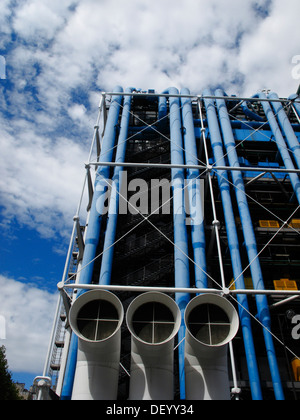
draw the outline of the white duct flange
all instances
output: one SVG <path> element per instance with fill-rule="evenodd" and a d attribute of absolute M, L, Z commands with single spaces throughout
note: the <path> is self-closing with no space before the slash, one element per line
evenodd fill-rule
<path fill-rule="evenodd" d="M 233 305 L 226 299 L 220 296 L 211 294 L 205 294 L 194 298 L 188 305 L 185 312 L 186 335 L 185 352 L 185 364 L 186 400 L 230 400 L 230 388 L 228 372 L 228 345 L 237 334 L 239 327 L 239 319 L 238 314 Z"/>
<path fill-rule="evenodd" d="M 118 385 L 121 343 L 121 327 L 124 317 L 124 312 L 123 307 L 119 299 L 113 294 L 107 291 L 89 291 L 77 298 L 70 311 L 69 319 L 72 330 L 78 337 L 78 352 L 76 370 L 72 396 L 72 400 L 116 400 L 118 392 Z"/>

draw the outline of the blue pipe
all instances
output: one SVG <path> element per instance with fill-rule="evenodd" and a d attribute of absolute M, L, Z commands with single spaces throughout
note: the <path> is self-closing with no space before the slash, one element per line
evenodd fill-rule
<path fill-rule="evenodd" d="M 103 215 L 104 204 L 106 199 L 106 194 L 108 187 L 108 181 L 110 177 L 110 167 L 107 166 L 103 167 L 99 166 L 97 171 L 95 184 L 94 193 L 85 242 L 85 247 L 82 264 L 83 268 L 81 272 L 80 279 L 81 284 L 91 284 L 94 266 L 93 261 L 95 257 L 99 240 Z M 102 148 L 100 156 L 100 162 L 111 162 L 114 154 L 114 149 L 118 126 L 118 120 L 120 111 L 120 107 L 122 100 L 122 96 L 114 96 L 109 111 L 105 133 L 102 144 Z M 123 89 L 121 87 L 117 87 L 114 91 L 122 93 Z"/>
<path fill-rule="evenodd" d="M 87 230 L 85 244 L 80 281 L 81 284 L 91 284 L 94 265 L 93 261 L 95 257 L 100 234 L 103 209 L 106 196 L 107 184 L 107 180 L 109 179 L 110 167 L 100 167 L 97 171 L 92 206 L 90 211 L 89 222 Z M 106 129 L 102 144 L 102 148 L 100 156 L 100 162 L 104 162 L 111 161 L 113 157 L 115 141 L 117 132 L 118 121 L 122 96 L 113 96 L 107 120 Z M 77 360 L 78 340 L 75 334 L 72 334 L 69 350 L 61 398 L 63 400 L 71 400 Z M 113 92 L 122 93 L 123 89 L 117 86 Z M 78 293 L 77 297 L 84 293 L 83 290 Z"/>
<path fill-rule="evenodd" d="M 120 195 L 123 177 L 122 178 L 123 171 L 123 167 L 115 167 L 113 179 L 107 226 L 105 236 L 104 251 L 102 259 L 99 284 L 104 285 L 109 285 L 111 282 L 111 278 L 113 262 L 114 249 L 113 245 L 115 241 L 119 209 Z M 125 162 L 128 132 L 132 97 L 130 96 L 125 96 L 122 115 L 120 133 L 119 135 L 117 151 L 115 160 L 117 164 Z M 134 87 L 126 89 L 126 93 L 130 93 L 134 91 Z"/>
<path fill-rule="evenodd" d="M 300 96 L 296 94 L 291 95 L 288 99 L 294 102 L 293 103 L 293 104 L 296 110 L 299 117 L 300 117 Z"/>
<path fill-rule="evenodd" d="M 239 246 L 239 241 L 236 229 L 235 219 L 231 200 L 230 187 L 228 179 L 227 171 L 218 171 L 218 181 L 221 194 L 229 247 L 231 256 L 234 279 L 238 279 L 236 283 L 238 289 L 245 289 L 244 278 Z M 237 299 L 239 304 L 239 313 L 244 341 L 250 385 L 253 400 L 262 400 L 262 393 L 253 337 L 252 331 L 251 320 L 249 313 L 248 299 L 246 295 L 237 295 Z M 214 155 L 214 160 L 219 165 L 226 166 L 224 155 L 222 140 L 220 133 L 219 126 L 213 99 L 205 99 L 205 105 L 206 109 L 211 143 Z M 208 90 L 203 93 L 204 96 L 211 96 L 211 92 Z"/>
<path fill-rule="evenodd" d="M 255 235 L 248 204 L 242 173 L 237 171 L 232 171 L 232 177 L 241 219 L 243 231 L 249 262 L 251 263 L 250 268 L 255 289 L 265 289 L 262 272 L 259 260 L 257 257 L 258 252 Z M 271 330 L 271 317 L 269 309 L 267 297 L 256 295 L 256 300 L 259 319 L 264 326 L 263 331 L 275 394 L 277 400 L 285 400 L 284 396 L 273 340 L 269 331 Z M 231 126 L 231 124 L 225 101 L 222 99 L 216 99 L 218 110 L 220 123 L 224 141 L 230 166 L 235 167 L 240 167 L 236 149 L 236 145 Z M 223 96 L 223 91 L 218 89 L 215 96 Z"/>
<path fill-rule="evenodd" d="M 300 118 L 300 103 L 298 102 L 294 102 L 294 106 Z"/>
<path fill-rule="evenodd" d="M 190 208 L 193 209 L 191 215 L 191 234 L 194 256 L 195 266 L 195 283 L 197 288 L 207 288 L 206 261 L 206 245 L 204 225 L 204 218 L 200 186 L 200 170 L 188 169 L 187 173 L 188 189 L 190 205 Z M 184 138 L 185 160 L 187 165 L 196 165 L 198 164 L 196 140 L 194 127 L 192 106 L 190 98 L 181 98 L 182 112 L 182 117 L 184 128 Z M 181 94 L 184 95 L 190 95 L 189 89 L 182 89 Z M 195 210 L 195 205 L 197 206 Z"/>
<path fill-rule="evenodd" d="M 280 153 L 286 169 L 290 169 L 294 170 L 295 168 L 293 163 L 289 152 L 287 149 L 286 144 L 277 122 L 274 114 L 269 103 L 263 100 L 262 104 L 265 113 L 268 120 Z M 300 205 L 300 182 L 298 174 L 294 173 L 290 173 L 289 175 L 294 191 Z M 264 92 L 260 92 L 257 96 L 261 99 L 268 99 Z"/>
<path fill-rule="evenodd" d="M 249 108 L 247 102 L 244 101 L 241 105 L 242 111 L 243 109 L 244 114 L 252 120 L 256 121 L 257 122 L 265 123 L 265 120 L 257 114 L 251 110 Z"/>
<path fill-rule="evenodd" d="M 288 117 L 283 108 L 282 104 L 278 102 L 271 102 L 277 116 L 280 126 L 285 135 L 288 145 L 289 149 L 293 152 L 294 157 L 298 167 L 300 170 L 300 144 L 298 139 L 296 136 Z M 271 93 L 269 96 L 270 99 L 280 99 L 276 93 Z"/>
<path fill-rule="evenodd" d="M 171 169 L 173 200 L 174 241 L 175 245 L 174 249 L 175 287 L 182 288 L 190 287 L 188 238 L 186 224 L 186 218 L 184 204 L 184 186 L 185 174 L 184 169 Z M 184 164 L 183 144 L 181 131 L 182 127 L 180 109 L 180 102 L 179 98 L 170 96 L 169 100 L 170 114 L 170 136 L 171 158 L 172 164 Z M 180 293 L 176 293 L 175 298 L 181 312 L 182 318 L 182 323 L 178 335 L 178 342 L 184 341 L 185 335 L 185 331 L 184 314 L 186 307 L 190 300 L 189 294 Z M 185 377 L 184 368 L 185 362 L 184 349 L 184 345 L 180 345 L 178 349 L 179 355 L 179 367 L 180 395 L 181 399 L 185 400 Z M 161 97 L 159 101 L 159 109 L 164 113 L 166 109 L 166 97 Z M 169 88 L 165 93 L 170 95 L 179 93 L 176 88 Z"/>

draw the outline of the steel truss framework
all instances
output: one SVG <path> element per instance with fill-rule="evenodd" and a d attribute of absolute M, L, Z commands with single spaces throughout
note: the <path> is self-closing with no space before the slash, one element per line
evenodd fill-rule
<path fill-rule="evenodd" d="M 296 97 L 289 99 L 271 99 L 266 96 L 258 98 L 218 96 L 211 95 L 161 94 L 150 92 L 134 92 L 130 93 L 102 92 L 100 101 L 98 118 L 94 130 L 94 134 L 88 159 L 85 163 L 86 174 L 80 200 L 74 220 L 73 228 L 62 281 L 58 285 L 60 292 L 57 310 L 43 376 L 48 377 L 58 326 L 61 322 L 61 314 L 64 309 L 67 314 L 72 300 L 76 299 L 77 291 L 101 289 L 120 292 L 122 291 L 133 292 L 158 291 L 169 294 L 178 293 L 187 293 L 191 295 L 206 293 L 220 294 L 232 299 L 237 305 L 241 305 L 237 298 L 238 295 L 249 295 L 253 296 L 264 295 L 277 296 L 279 300 L 274 306 L 282 305 L 300 298 L 300 291 L 260 289 L 235 289 L 231 287 L 240 279 L 236 278 L 229 288 L 225 279 L 221 241 L 220 224 L 217 213 L 213 182 L 213 177 L 224 177 L 224 171 L 233 171 L 257 174 L 250 179 L 250 183 L 263 177 L 267 174 L 274 176 L 279 173 L 287 176 L 292 174 L 299 175 L 300 169 L 295 168 L 273 168 L 261 166 L 221 166 L 216 162 L 212 164 L 208 154 L 208 133 L 203 114 L 205 100 L 212 100 L 217 110 L 216 100 L 235 101 L 234 111 L 244 103 L 280 103 L 285 111 L 293 112 L 296 119 L 300 125 L 298 110 L 300 106 L 300 100 Z M 204 272 L 214 286 L 213 288 L 201 288 L 197 287 L 185 288 L 146 286 L 137 286 L 85 284 L 80 284 L 80 273 L 87 267 L 82 265 L 81 257 L 73 273 L 69 271 L 75 242 L 80 256 L 83 252 L 84 238 L 80 223 L 80 217 L 86 191 L 89 198 L 88 210 L 90 210 L 93 194 L 92 180 L 93 176 L 92 168 L 111 167 L 161 169 L 170 170 L 176 168 L 198 170 L 201 178 L 206 177 L 210 193 L 212 209 L 214 234 L 216 239 L 220 273 L 220 279 L 214 279 L 208 272 Z M 186 165 L 142 162 L 99 162 L 104 131 L 106 127 L 107 111 L 107 102 L 116 96 L 138 98 L 177 97 L 181 99 L 186 98 L 190 99 L 194 107 L 198 110 L 201 136 L 204 147 L 205 162 L 200 161 L 197 155 L 198 165 L 184 164 Z M 271 237 L 241 274 L 245 274 L 255 259 L 259 259 L 261 255 L 286 228 L 293 231 L 295 235 L 300 235 L 300 231 L 289 225 L 290 221 L 299 212 L 300 206 L 296 205 L 288 218 L 284 220 L 246 193 L 248 200 L 252 200 L 283 224 L 272 233 Z M 60 394 L 63 384 L 63 379 L 67 361 L 68 348 L 71 336 L 67 324 L 63 324 L 66 329 L 64 339 L 64 352 L 61 356 L 60 373 L 56 389 Z M 121 237 L 116 240 L 112 247 L 144 223 L 148 223 L 167 241 L 174 247 L 178 247 L 163 231 L 150 220 L 150 216 L 139 213 L 141 220 Z M 132 137 L 146 130 L 151 130 L 172 144 L 172 139 L 167 136 L 156 128 L 161 121 L 157 120 L 150 125 L 131 111 L 132 117 L 138 119 L 143 128 Z M 233 388 L 233 393 L 238 400 L 240 390 L 235 367 L 233 347 L 230 346 L 232 366 Z M 256 132 L 260 132 L 269 122 L 263 122 L 256 128 L 244 121 L 251 133 L 235 147 L 240 146 Z M 277 341 L 284 346 L 285 350 L 300 360 L 299 355 L 296 354 L 272 332 L 268 330 Z M 87 264 L 91 264 L 101 258 L 109 249 L 105 249 Z M 266 328 L 259 320 L 254 313 L 250 313 L 251 318 Z M 189 260 L 191 264 L 198 265 L 189 255 L 185 255 Z M 291 150 L 285 145 L 287 151 L 292 154 L 300 152 Z M 225 179 L 234 188 L 239 188 L 227 178 Z M 233 121 L 236 117 L 228 112 Z M 122 199 L 130 203 L 118 192 Z M 164 118 L 170 118 L 169 112 Z M 203 271 L 201 266 L 196 267 Z M 124 141 L 130 141 L 130 137 Z M 128 375 L 127 370 L 122 366 Z M 89 219 L 88 212 L 87 223 Z"/>

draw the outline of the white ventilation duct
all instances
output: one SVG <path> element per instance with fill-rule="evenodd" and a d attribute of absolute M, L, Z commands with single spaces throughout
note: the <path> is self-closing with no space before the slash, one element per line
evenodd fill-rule
<path fill-rule="evenodd" d="M 98 290 L 84 293 L 75 301 L 70 311 L 70 324 L 73 331 L 78 337 L 79 344 L 75 377 L 72 396 L 72 400 L 117 400 L 121 341 L 121 327 L 124 317 L 124 312 L 122 304 L 116 296 L 110 292 Z"/>
<path fill-rule="evenodd" d="M 238 332 L 239 326 L 239 320 L 237 312 L 232 304 L 226 299 L 217 295 L 207 294 L 194 298 L 188 305 L 185 313 L 186 333 L 185 354 L 186 400 L 230 400 L 230 388 L 228 372 L 228 345 Z"/>
<path fill-rule="evenodd" d="M 181 318 L 180 311 L 174 300 L 165 294 L 154 292 L 142 294 L 132 302 L 128 309 L 126 318 L 128 328 L 132 336 L 131 371 L 129 400 L 170 400 L 174 399 L 174 339 L 178 332 L 181 324 Z"/>

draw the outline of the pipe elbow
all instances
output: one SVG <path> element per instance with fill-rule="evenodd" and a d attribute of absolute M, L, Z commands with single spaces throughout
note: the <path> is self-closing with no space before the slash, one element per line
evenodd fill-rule
<path fill-rule="evenodd" d="M 228 345 L 233 339 L 237 333 L 239 328 L 239 318 L 237 312 L 231 303 L 223 297 L 208 294 L 198 296 L 191 301 L 187 307 L 185 312 L 186 336 L 185 359 L 186 389 L 186 394 L 187 400 L 230 400 L 230 388 L 228 376 L 227 353 L 228 349 Z"/>

